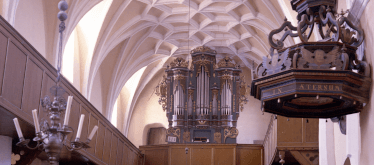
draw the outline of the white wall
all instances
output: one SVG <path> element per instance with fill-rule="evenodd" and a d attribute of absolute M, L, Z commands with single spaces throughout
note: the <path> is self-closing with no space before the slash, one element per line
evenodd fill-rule
<path fill-rule="evenodd" d="M 42 2 L 44 0 L 20 0 L 18 6 L 16 13 L 15 22 L 15 29 L 29 42 L 34 46 L 39 53 L 45 57 L 46 57 L 45 42 L 45 24 L 44 6 Z M 56 18 L 57 20 L 57 15 Z"/>

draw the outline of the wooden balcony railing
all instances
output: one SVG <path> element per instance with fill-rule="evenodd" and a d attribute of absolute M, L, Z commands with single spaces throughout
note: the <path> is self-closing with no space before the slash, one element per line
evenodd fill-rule
<path fill-rule="evenodd" d="M 270 121 L 266 135 L 264 141 L 263 145 L 264 147 L 264 164 L 267 165 L 271 164 L 273 161 L 275 157 L 276 153 L 277 132 L 277 126 L 276 121 L 274 118 L 275 115 L 272 115 Z"/>
<path fill-rule="evenodd" d="M 57 71 L 53 66 L 34 49 L 32 45 L 25 40 L 17 31 L 0 16 L 0 135 L 10 136 L 15 139 L 14 143 L 19 141 L 12 120 L 14 117 L 18 117 L 24 134 L 25 138 L 31 138 L 35 136 L 31 111 L 38 108 L 40 118 L 48 119 L 46 112 L 42 110 L 39 100 L 47 95 L 52 98 L 49 89 L 56 84 Z M 84 150 L 80 150 L 72 154 L 64 149 L 61 154 L 61 161 L 75 161 L 74 158 L 80 157 L 79 161 L 96 164 L 142 164 L 143 156 L 138 148 L 136 147 L 117 129 L 84 97 L 63 77 L 60 84 L 67 92 L 62 96 L 66 99 L 70 94 L 74 97 L 69 125 L 77 131 L 79 117 L 81 113 L 86 115 L 82 132 L 81 139 L 86 139 L 90 130 L 97 124 L 99 127 L 98 132 L 93 138 L 90 144 L 91 148 Z M 18 162 L 22 162 L 26 164 L 24 159 L 28 159 L 32 160 L 35 155 L 32 157 L 27 157 L 28 153 L 25 153 Z M 13 144 L 13 151 L 21 150 Z M 75 137 L 75 133 L 68 136 Z"/>

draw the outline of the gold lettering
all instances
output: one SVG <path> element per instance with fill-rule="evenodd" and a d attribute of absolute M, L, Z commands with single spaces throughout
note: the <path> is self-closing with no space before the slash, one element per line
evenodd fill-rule
<path fill-rule="evenodd" d="M 273 96 L 275 93 L 275 89 L 273 89 Z"/>
<path fill-rule="evenodd" d="M 313 90 L 316 90 L 315 85 L 311 85 L 313 86 Z"/>
<path fill-rule="evenodd" d="M 328 90 L 327 85 L 324 85 L 324 90 Z"/>
<path fill-rule="evenodd" d="M 329 90 L 334 90 L 334 86 L 333 85 L 329 85 Z"/>
<path fill-rule="evenodd" d="M 308 83 L 307 85 L 308 89 L 307 87 L 308 91 L 310 86 Z"/>
<path fill-rule="evenodd" d="M 322 89 L 321 85 L 318 85 L 318 90 L 322 90 Z"/>
<path fill-rule="evenodd" d="M 304 87 L 302 83 L 300 86 L 300 89 L 304 89 Z"/>
<path fill-rule="evenodd" d="M 335 90 L 337 91 L 341 91 L 340 90 L 339 86 L 335 86 Z"/>
<path fill-rule="evenodd" d="M 282 93 L 281 90 L 281 88 L 278 88 L 278 92 L 281 93 Z"/>

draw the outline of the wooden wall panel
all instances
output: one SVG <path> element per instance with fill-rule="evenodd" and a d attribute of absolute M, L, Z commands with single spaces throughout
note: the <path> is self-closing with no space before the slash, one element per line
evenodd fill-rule
<path fill-rule="evenodd" d="M 304 125 L 306 125 L 306 142 L 316 142 L 318 143 L 319 124 L 319 119 L 308 119 L 308 122 Z M 305 118 L 304 120 L 306 120 Z"/>
<path fill-rule="evenodd" d="M 290 117 L 288 122 L 287 118 L 288 119 L 287 117 L 279 116 L 278 114 L 277 121 L 277 130 L 278 142 L 302 142 L 302 136 L 303 136 L 302 132 L 303 126 L 302 122 L 302 118 L 291 118 Z"/>
<path fill-rule="evenodd" d="M 170 148 L 170 158 L 169 158 L 171 162 L 171 164 L 188 164 L 188 165 L 192 162 L 190 162 L 191 156 L 191 152 L 189 151 L 187 155 L 185 152 L 185 147 L 180 147 L 176 148 Z"/>
<path fill-rule="evenodd" d="M 129 164 L 129 157 L 131 154 L 129 151 L 128 146 L 125 144 L 123 148 L 122 155 L 122 165 L 126 165 Z"/>
<path fill-rule="evenodd" d="M 90 113 L 88 111 L 84 106 L 81 106 L 81 114 L 84 114 L 85 116 L 82 128 L 81 136 L 80 137 L 80 141 L 86 141 L 88 136 L 88 132 L 89 120 Z M 94 148 L 95 148 L 96 144 L 96 141 L 92 141 L 90 144 L 91 147 Z M 80 117 L 82 115 L 79 115 L 79 119 Z"/>
<path fill-rule="evenodd" d="M 105 130 L 106 129 L 104 125 L 101 122 L 98 124 L 99 128 L 97 133 L 103 136 L 97 136 L 96 144 L 95 148 L 96 148 L 95 150 L 95 154 L 97 158 L 102 159 L 103 155 L 104 144 Z"/>
<path fill-rule="evenodd" d="M 144 153 L 145 164 L 164 164 L 167 160 L 169 165 L 181 165 L 186 164 L 186 160 L 188 165 L 212 165 L 216 164 L 225 165 L 232 165 L 236 164 L 249 165 L 263 165 L 263 151 L 264 149 L 262 145 L 254 144 L 186 144 L 168 144 L 166 145 L 154 145 L 140 146 L 140 150 Z M 185 147 L 189 148 L 188 154 L 185 154 Z M 165 155 L 165 151 L 169 151 L 167 155 Z M 167 156 L 166 158 L 163 156 Z"/>
<path fill-rule="evenodd" d="M 7 37 L 2 33 L 0 31 L 0 96 L 2 93 L 3 77 L 4 73 L 6 57 L 7 53 L 8 41 L 8 37 Z"/>
<path fill-rule="evenodd" d="M 235 152 L 235 148 L 215 148 L 214 153 L 214 164 L 217 165 L 221 164 L 228 165 L 235 165 L 236 157 L 235 159 L 236 154 Z"/>
<path fill-rule="evenodd" d="M 118 154 L 117 159 L 117 165 L 121 165 L 122 163 L 123 156 L 122 158 L 123 152 L 124 142 L 121 140 L 119 140 L 118 147 L 117 156 Z"/>
<path fill-rule="evenodd" d="M 81 114 L 80 109 L 80 103 L 76 100 L 78 99 L 73 97 L 73 101 L 72 103 L 70 115 L 69 120 L 69 126 L 70 126 L 74 129 L 74 133 L 70 133 L 68 136 L 68 139 L 72 138 L 73 141 L 75 139 L 79 122 L 80 114 Z"/>
<path fill-rule="evenodd" d="M 199 148 L 192 148 L 191 153 L 191 164 L 203 164 L 205 165 L 212 164 L 212 149 L 210 148 L 206 148 L 203 147 Z"/>
<path fill-rule="evenodd" d="M 249 165 L 263 165 L 263 148 L 261 147 L 256 148 L 246 147 L 238 147 L 236 152 L 237 152 L 236 164 Z"/>
<path fill-rule="evenodd" d="M 103 139 L 105 135 L 103 133 L 105 132 L 102 132 L 106 130 L 101 130 L 102 128 L 101 129 L 98 123 L 98 119 L 94 116 L 92 114 L 88 116 L 87 117 L 85 120 L 88 120 L 89 123 L 88 128 L 88 135 L 89 135 L 91 130 L 92 130 L 95 125 L 97 125 L 99 128 L 97 132 L 91 140 L 90 144 L 91 146 L 92 147 L 87 150 L 87 151 L 92 154 L 95 154 L 95 150 L 97 150 L 97 137 L 98 133 L 100 135 L 104 135 L 103 137 Z M 84 140 L 86 139 L 82 139 L 80 140 Z M 102 134 L 100 134 L 101 132 Z"/>
<path fill-rule="evenodd" d="M 110 165 L 116 165 L 117 149 L 118 149 L 117 145 L 118 143 L 118 139 L 114 134 L 112 137 L 111 153 L 110 161 Z"/>
<path fill-rule="evenodd" d="M 104 149 L 103 150 L 104 154 L 103 152 L 103 161 L 108 164 L 109 164 L 110 160 L 110 156 L 111 144 L 112 132 L 107 128 L 105 131 Z M 97 136 L 96 134 L 95 136 Z"/>
<path fill-rule="evenodd" d="M 26 65 L 26 70 L 24 87 L 22 103 L 22 110 L 27 114 L 32 115 L 32 110 L 35 109 L 39 109 L 39 102 L 41 97 L 41 93 L 40 92 L 42 87 L 43 71 L 34 61 L 29 59 Z"/>
<path fill-rule="evenodd" d="M 2 96 L 15 106 L 20 109 L 21 109 L 21 105 L 24 81 L 24 77 L 27 58 L 26 54 L 19 49 L 12 41 L 9 46 L 8 51 L 7 60 L 5 65 L 4 82 L 2 92 Z"/>
<path fill-rule="evenodd" d="M 154 149 L 152 150 L 147 150 L 144 154 L 146 155 L 145 160 L 145 165 L 168 165 L 168 150 L 166 149 Z"/>

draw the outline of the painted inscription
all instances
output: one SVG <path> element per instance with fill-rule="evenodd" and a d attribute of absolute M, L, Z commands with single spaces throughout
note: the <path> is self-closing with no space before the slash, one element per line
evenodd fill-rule
<path fill-rule="evenodd" d="M 300 90 L 309 90 L 326 91 L 340 91 L 342 90 L 340 85 L 326 84 L 297 84 L 297 89 Z"/>
<path fill-rule="evenodd" d="M 328 84 L 318 84 L 302 83 L 299 83 L 295 84 L 290 84 L 280 87 L 266 90 L 262 92 L 263 99 L 265 97 L 272 97 L 275 95 L 277 95 L 290 92 L 291 91 L 297 90 L 316 91 L 328 91 L 333 92 L 338 91 L 342 91 L 342 85 Z"/>

